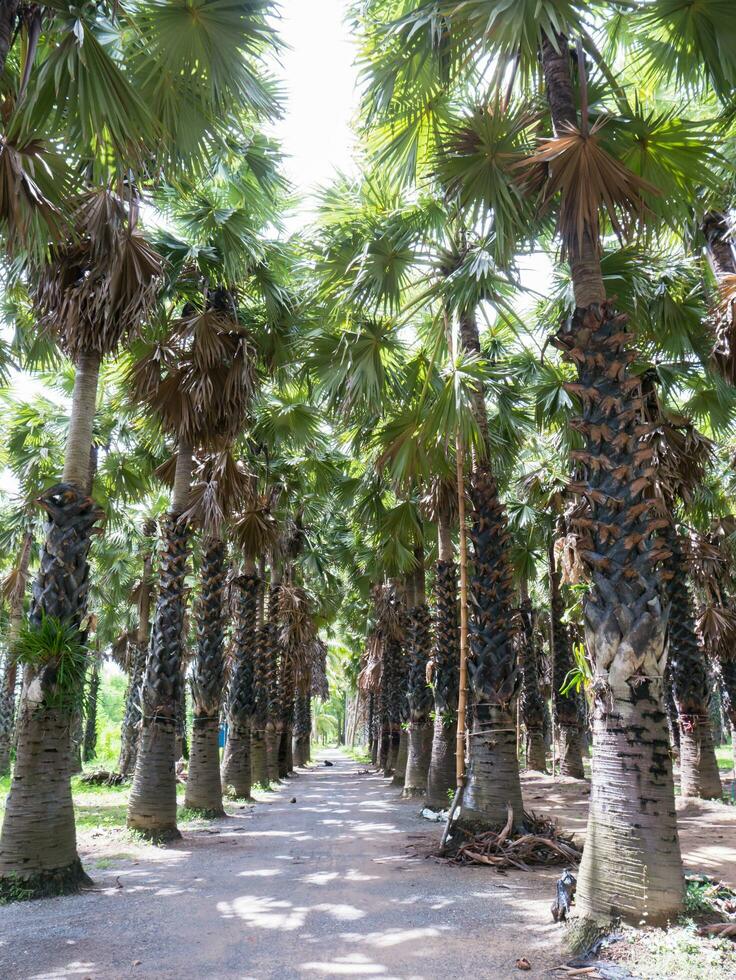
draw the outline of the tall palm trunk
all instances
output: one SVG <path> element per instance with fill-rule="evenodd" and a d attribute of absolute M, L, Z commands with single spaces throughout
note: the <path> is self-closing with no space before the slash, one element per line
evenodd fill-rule
<path fill-rule="evenodd" d="M 82 690 L 63 690 L 56 658 L 50 655 L 46 662 L 25 668 L 17 733 L 17 759 L 0 839 L 0 895 L 8 883 L 23 879 L 28 896 L 72 892 L 88 880 L 77 854 L 74 816 L 71 794 L 71 727 L 81 702 Z M 38 499 L 46 514 L 46 539 L 33 592 L 30 620 L 31 628 L 39 627 L 44 616 L 77 629 L 82 647 L 86 638 L 81 630 L 86 611 L 88 588 L 88 555 L 93 528 L 100 515 L 89 495 L 89 473 L 98 380 L 101 360 L 98 353 L 80 354 L 77 363 L 62 482 L 50 488 Z"/>
<path fill-rule="evenodd" d="M 249 799 L 251 795 L 251 724 L 255 706 L 254 671 L 256 655 L 257 605 L 260 582 L 255 573 L 255 567 L 251 565 L 244 573 L 235 580 L 237 611 L 233 647 L 233 663 L 228 692 L 226 717 L 228 725 L 228 733 L 222 769 L 223 786 L 232 793 L 236 799 Z"/>
<path fill-rule="evenodd" d="M 570 633 L 564 621 L 564 603 L 562 593 L 560 572 L 555 558 L 554 549 L 551 543 L 548 550 L 548 563 L 553 655 L 553 682 L 552 700 L 557 740 L 557 749 L 561 775 L 581 779 L 585 776 L 583 764 L 582 747 L 581 716 L 578 693 L 572 691 L 562 693 L 566 678 L 574 665 Z"/>
<path fill-rule="evenodd" d="M 159 590 L 142 693 L 142 717 L 139 747 L 127 816 L 127 827 L 159 839 L 179 837 L 176 821 L 176 775 L 175 771 L 176 719 L 181 683 L 181 664 L 186 595 L 186 579 L 190 533 L 187 524 L 179 518 L 188 507 L 192 468 L 192 447 L 180 440 L 177 460 L 171 511 L 163 523 L 160 557 Z"/>
<path fill-rule="evenodd" d="M 435 599 L 433 673 L 435 718 L 426 798 L 428 807 L 445 808 L 456 785 L 456 742 L 459 675 L 458 572 L 455 566 L 450 526 L 445 516 L 440 512 L 438 522 L 438 561 L 435 568 Z"/>
<path fill-rule="evenodd" d="M 4 72 L 6 60 L 14 37 L 17 15 L 20 4 L 20 0 L 0 0 L 0 75 Z"/>
<path fill-rule="evenodd" d="M 260 582 L 257 598 L 257 626 L 254 662 L 253 684 L 254 688 L 254 706 L 251 730 L 251 761 L 252 783 L 264 786 L 268 783 L 265 734 L 268 704 L 267 671 L 267 630 L 265 622 L 265 561 L 261 560 L 258 571 Z"/>
<path fill-rule="evenodd" d="M 730 278 L 736 276 L 736 246 L 731 237 L 728 218 L 720 212 L 711 212 L 706 214 L 702 225 L 708 257 L 715 276 L 719 284 L 726 284 Z M 714 362 L 720 371 L 731 384 L 736 383 L 736 310 L 732 307 L 721 310 L 716 326 L 716 338 L 712 354 Z"/>
<path fill-rule="evenodd" d="M 628 369 L 636 354 L 629 348 L 626 320 L 606 304 L 596 240 L 584 238 L 569 255 L 577 308 L 568 331 L 558 333 L 557 343 L 578 367 L 582 418 L 576 423 L 585 447 L 573 455 L 583 477 L 573 486 L 588 503 L 590 514 L 573 522 L 583 558 L 591 569 L 592 587 L 584 602 L 586 646 L 594 668 L 593 766 L 588 828 L 575 901 L 581 918 L 609 922 L 618 915 L 627 922 L 659 924 L 676 917 L 682 907 L 683 879 L 674 803 L 674 790 L 662 690 L 666 656 L 665 643 L 668 613 L 656 564 L 667 553 L 655 536 L 667 519 L 651 514 L 656 502 L 643 498 L 652 481 L 649 450 L 642 446 L 643 425 L 641 384 Z M 559 37 L 542 44 L 542 63 L 555 131 L 577 121 L 566 38 Z"/>
<path fill-rule="evenodd" d="M 96 757 L 97 735 L 97 716 L 100 681 L 99 661 L 97 658 L 93 664 L 86 702 L 86 714 L 82 753 L 83 761 L 88 763 Z"/>
<path fill-rule="evenodd" d="M 224 815 L 220 774 L 219 739 L 220 708 L 224 681 L 224 636 L 226 565 L 226 546 L 220 538 L 207 537 L 203 543 L 200 598 L 197 611 L 198 643 L 191 679 L 193 706 L 193 723 L 190 756 L 184 806 L 215 816 Z"/>
<path fill-rule="evenodd" d="M 0 839 L 0 897 L 6 892 L 12 896 L 21 882 L 28 897 L 72 892 L 88 881 L 76 851 L 76 837 L 70 780 L 71 756 L 70 730 L 82 692 L 63 688 L 57 671 L 58 661 L 51 657 L 42 663 L 25 667 L 18 722 L 16 763 Z M 44 616 L 78 628 L 80 643 L 84 643 L 81 625 L 86 606 L 88 587 L 87 557 L 92 529 L 100 515 L 90 498 L 71 485 L 60 485 L 47 490 L 39 500 L 49 516 L 38 576 L 34 584 L 30 618 L 31 628 L 39 628 Z"/>
<path fill-rule="evenodd" d="M 25 599 L 33 538 L 33 531 L 29 528 L 24 535 L 15 571 L 15 579 L 9 601 L 9 619 L 7 639 L 7 650 L 3 674 L 0 680 L 0 777 L 10 774 L 10 754 L 14 738 L 15 720 L 15 706 L 17 675 L 17 663 L 14 653 L 14 645 L 22 625 Z"/>
<path fill-rule="evenodd" d="M 123 723 L 121 729 L 121 747 L 117 770 L 126 777 L 134 771 L 138 748 L 141 720 L 141 688 L 144 675 L 150 631 L 150 614 L 153 586 L 152 580 L 153 560 L 153 538 L 157 527 L 153 520 L 145 520 L 142 530 L 144 538 L 142 550 L 142 574 L 139 588 L 137 605 L 138 621 L 130 665 L 129 681 L 126 696 Z"/>
<path fill-rule="evenodd" d="M 432 725 L 430 717 L 433 703 L 432 692 L 427 682 L 427 669 L 430 653 L 430 613 L 425 597 L 424 549 L 419 547 L 415 550 L 416 570 L 413 576 L 413 587 L 411 595 L 413 605 L 408 612 L 409 631 L 407 684 L 408 730 L 407 759 L 402 797 L 407 798 L 417 798 L 425 795 L 432 748 Z"/>
<path fill-rule="evenodd" d="M 278 616 L 280 582 L 272 565 L 272 583 L 269 591 L 268 610 L 268 618 L 264 630 L 264 657 L 266 702 L 267 706 L 266 713 L 265 738 L 267 779 L 269 783 L 277 783 L 279 779 L 279 762 L 281 709 L 281 687 L 280 683 L 281 653 Z"/>
<path fill-rule="evenodd" d="M 546 753 L 544 737 L 544 701 L 540 693 L 536 646 L 534 632 L 534 617 L 531 602 L 524 588 L 520 611 L 521 626 L 519 638 L 519 662 L 522 673 L 521 714 L 526 731 L 527 746 L 526 761 L 528 769 L 546 772 Z"/>
<path fill-rule="evenodd" d="M 716 758 L 708 706 L 708 675 L 704 652 L 695 631 L 695 615 L 687 579 L 688 572 L 679 535 L 673 528 L 667 540 L 672 553 L 669 571 L 671 575 L 668 588 L 670 607 L 669 632 L 669 661 L 678 716 L 680 755 L 680 787 L 682 796 L 710 799 L 721 799 L 722 789 Z"/>
<path fill-rule="evenodd" d="M 310 697 L 308 693 L 299 692 L 296 696 L 294 718 L 293 751 L 294 766 L 305 766 L 309 759 L 310 723 Z"/>
<path fill-rule="evenodd" d="M 468 767 L 460 820 L 466 826 L 500 826 L 506 821 L 508 807 L 512 807 L 514 824 L 519 827 L 524 817 L 516 745 L 515 707 L 520 681 L 512 625 L 514 603 L 509 555 L 510 547 L 506 516 L 488 457 L 490 445 L 484 396 L 480 389 L 472 395 L 474 416 L 485 443 L 485 456 L 474 460 L 471 490 L 473 507 L 471 535 L 474 559 L 474 570 L 471 583 L 470 651 L 468 659 L 468 671 L 473 717 Z M 465 351 L 481 353 L 476 316 L 466 312 L 460 319 L 460 340 Z"/>

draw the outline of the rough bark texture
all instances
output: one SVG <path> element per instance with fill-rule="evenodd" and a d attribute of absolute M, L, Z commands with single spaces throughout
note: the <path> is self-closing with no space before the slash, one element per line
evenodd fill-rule
<path fill-rule="evenodd" d="M 7 58 L 9 52 L 15 29 L 18 8 L 20 4 L 18 0 L 0 0 L 0 74 L 4 71 Z"/>
<path fill-rule="evenodd" d="M 254 710 L 251 731 L 251 768 L 253 784 L 265 786 L 269 783 L 265 734 L 268 712 L 268 625 L 262 624 L 257 631 L 254 664 L 253 684 L 254 690 Z"/>
<path fill-rule="evenodd" d="M 131 653 L 129 680 L 126 696 L 124 716 L 121 731 L 121 749 L 117 769 L 125 776 L 130 775 L 135 769 L 141 720 L 141 689 L 145 670 L 150 631 L 150 613 L 153 585 L 152 581 L 153 561 L 153 540 L 157 527 L 153 520 L 145 520 L 143 527 L 144 544 L 141 551 L 143 569 L 138 592 L 138 622 L 135 641 Z"/>
<path fill-rule="evenodd" d="M 461 821 L 466 826 L 499 826 L 506 822 L 508 804 L 513 808 L 515 826 L 521 826 L 523 812 L 516 745 L 515 707 L 520 681 L 512 629 L 513 611 L 511 572 L 508 560 L 510 546 L 504 510 L 499 498 L 495 479 L 487 465 L 480 464 L 474 473 L 472 487 L 473 510 L 471 536 L 474 555 L 474 571 L 471 584 L 471 615 L 469 625 L 470 648 L 468 666 L 473 718 L 467 778 L 462 804 Z"/>
<path fill-rule="evenodd" d="M 665 671 L 663 683 L 663 697 L 671 745 L 674 756 L 679 760 L 680 748 L 680 731 L 677 707 L 674 696 L 671 662 L 668 656 L 668 661 Z"/>
<path fill-rule="evenodd" d="M 435 570 L 435 599 L 433 673 L 435 719 L 429 772 L 427 779 L 427 805 L 434 807 L 446 807 L 448 799 L 448 791 L 453 791 L 456 785 L 455 744 L 457 725 L 456 718 L 459 682 L 459 638 L 457 576 L 457 567 L 450 561 L 438 561 Z"/>
<path fill-rule="evenodd" d="M 17 665 L 9 649 L 4 662 L 2 676 L 0 680 L 0 778 L 9 775 L 11 770 L 11 751 L 15 726 L 15 710 L 17 671 Z"/>
<path fill-rule="evenodd" d="M 83 691 L 61 691 L 57 684 L 57 660 L 51 659 L 41 665 L 26 667 L 18 723 L 17 757 L 0 840 L 0 895 L 12 892 L 15 883 L 21 882 L 29 897 L 73 891 L 89 880 L 83 871 L 76 850 L 76 837 L 70 785 L 70 731 Z M 75 487 L 60 483 L 42 494 L 40 502 L 47 513 L 46 539 L 33 592 L 30 617 L 31 626 L 39 626 L 43 615 L 80 629 L 86 611 L 88 587 L 88 553 L 93 527 L 100 515 L 92 500 Z M 86 639 L 80 631 L 80 642 Z"/>
<path fill-rule="evenodd" d="M 0 684 L 0 777 L 10 774 L 10 760 L 15 730 L 15 711 L 17 676 L 17 664 L 13 651 L 15 642 L 22 624 L 24 612 L 24 605 L 33 540 L 33 531 L 29 528 L 24 535 L 15 571 L 15 579 L 9 599 L 9 619 L 4 666 Z"/>
<path fill-rule="evenodd" d="M 433 704 L 433 695 L 426 678 L 431 643 L 429 610 L 426 602 L 421 602 L 409 612 L 409 647 L 407 691 L 407 701 L 409 720 L 407 761 L 405 773 L 403 794 L 405 798 L 425 796 L 430 761 L 433 728 L 430 717 Z"/>
<path fill-rule="evenodd" d="M 585 446 L 573 454 L 582 478 L 570 487 L 587 502 L 587 510 L 571 520 L 581 556 L 589 568 L 593 585 L 584 603 L 585 642 L 593 666 L 594 746 L 588 830 L 577 886 L 576 906 L 581 919 L 608 922 L 617 916 L 630 923 L 662 924 L 678 915 L 682 908 L 683 878 L 675 813 L 673 781 L 662 692 L 665 667 L 668 608 L 663 599 L 657 563 L 670 556 L 658 533 L 669 525 L 650 489 L 656 476 L 651 464 L 653 448 L 642 441 L 651 428 L 642 419 L 641 381 L 630 376 L 628 365 L 634 360 L 625 319 L 606 305 L 577 310 L 569 328 L 557 334 L 556 343 L 579 368 L 579 384 L 571 386 L 582 403 L 582 416 L 575 423 Z"/>
<path fill-rule="evenodd" d="M 296 696 L 293 750 L 293 758 L 295 766 L 304 766 L 309 760 L 310 724 L 310 707 L 308 694 L 301 693 Z"/>
<path fill-rule="evenodd" d="M 544 738 L 544 702 L 540 691 L 534 631 L 533 613 L 530 600 L 524 599 L 520 611 L 519 652 L 519 665 L 522 673 L 521 714 L 526 731 L 527 741 L 527 768 L 539 771 L 546 772 L 546 758 Z"/>
<path fill-rule="evenodd" d="M 171 513 L 164 522 L 160 558 L 159 591 L 143 687 L 141 733 L 134 779 L 129 802 L 127 820 L 128 827 L 158 838 L 179 836 L 176 821 L 176 778 L 175 774 L 176 720 L 181 688 L 181 660 L 185 607 L 185 582 L 187 567 L 189 536 L 187 526 Z"/>
<path fill-rule="evenodd" d="M 84 762 L 88 762 L 95 758 L 97 741 L 97 712 L 100 681 L 99 666 L 96 661 L 93 666 L 86 703 L 86 714 L 82 756 Z"/>
<path fill-rule="evenodd" d="M 668 596 L 670 604 L 668 656 L 678 717 L 680 757 L 680 787 L 682 796 L 719 800 L 723 792 L 716 758 L 708 707 L 708 676 L 704 652 L 695 630 L 695 615 L 687 579 L 687 569 L 679 536 L 674 529 L 667 538 L 672 554 L 669 564 Z"/>
<path fill-rule="evenodd" d="M 258 593 L 261 583 L 256 576 L 245 574 L 234 580 L 236 591 L 236 619 L 233 643 L 233 661 L 228 692 L 227 709 L 228 734 L 222 770 L 223 786 L 238 799 L 249 799 L 251 794 L 251 725 L 255 708 L 254 672 L 257 632 L 256 626 Z"/>
<path fill-rule="evenodd" d="M 136 643 L 131 651 L 130 672 L 126 694 L 124 714 L 121 730 L 121 745 L 118 766 L 119 773 L 128 777 L 135 769 L 139 738 L 141 718 L 141 690 L 146 664 L 147 648 Z"/>
<path fill-rule="evenodd" d="M 714 274 L 719 283 L 726 283 L 729 278 L 736 275 L 736 248 L 730 234 L 730 222 L 726 215 L 719 212 L 709 212 L 705 217 L 702 225 L 708 255 Z M 716 337 L 712 355 L 716 366 L 731 385 L 736 382 L 736 312 L 731 304 L 719 310 L 716 320 L 715 329 Z"/>
<path fill-rule="evenodd" d="M 564 603 L 561 590 L 560 575 L 552 547 L 549 551 L 549 565 L 553 655 L 553 672 L 554 680 L 552 698 L 557 737 L 557 751 L 561 775 L 581 779 L 585 776 L 582 755 L 580 696 L 574 691 L 562 694 L 568 672 L 574 667 L 570 634 L 564 619 Z"/>
<path fill-rule="evenodd" d="M 282 712 L 280 679 L 281 657 L 281 646 L 279 636 L 278 611 L 279 605 L 279 584 L 272 584 L 269 590 L 268 609 L 268 621 L 264 626 L 264 643 L 263 647 L 264 679 L 267 705 L 265 731 L 267 773 L 269 782 L 276 783 L 279 779 L 279 755 L 281 740 L 281 716 Z"/>
<path fill-rule="evenodd" d="M 218 739 L 220 709 L 224 680 L 224 631 L 226 564 L 226 547 L 221 540 L 209 537 L 203 543 L 201 578 L 201 590 L 197 611 L 197 651 L 191 674 L 191 687 L 193 703 L 193 718 L 192 741 L 185 797 L 185 807 L 223 816 Z"/>

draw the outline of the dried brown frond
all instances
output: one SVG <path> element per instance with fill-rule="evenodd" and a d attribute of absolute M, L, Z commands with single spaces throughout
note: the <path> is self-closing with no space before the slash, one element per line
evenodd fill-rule
<path fill-rule="evenodd" d="M 251 476 L 240 461 L 236 460 L 230 451 L 227 449 L 217 453 L 210 453 L 198 459 L 191 490 L 189 509 L 182 515 L 182 519 L 201 528 L 206 535 L 217 537 L 221 536 L 223 524 L 239 511 L 251 492 Z"/>
<path fill-rule="evenodd" d="M 197 447 L 220 448 L 236 437 L 243 427 L 255 386 L 255 353 L 251 339 L 243 327 L 222 310 L 209 309 L 184 316 L 174 321 L 166 341 L 153 344 L 131 369 L 130 383 L 135 401 L 146 403 L 158 415 L 165 431 L 186 438 Z"/>
<path fill-rule="evenodd" d="M 115 638 L 110 646 L 110 657 L 122 670 L 128 673 L 131 667 L 131 662 L 132 654 L 136 638 L 136 633 L 132 630 L 122 632 Z"/>
<path fill-rule="evenodd" d="M 629 234 L 632 224 L 648 212 L 644 194 L 659 194 L 655 187 L 637 176 L 604 150 L 599 141 L 598 135 L 606 120 L 599 119 L 586 135 L 571 124 L 560 136 L 542 139 L 542 148 L 517 165 L 533 175 L 540 164 L 549 166 L 549 177 L 541 197 L 541 208 L 547 208 L 552 198 L 559 193 L 561 197 L 558 226 L 565 250 L 577 251 L 587 238 L 599 245 L 599 220 L 601 212 L 605 213 L 615 233 L 622 238 Z"/>
<path fill-rule="evenodd" d="M 457 480 L 449 476 L 436 477 L 432 478 L 426 491 L 422 497 L 420 504 L 423 515 L 426 519 L 437 523 L 441 520 L 455 527 L 458 521 L 458 507 Z M 466 505 L 469 511 L 472 505 L 468 498 Z"/>
<path fill-rule="evenodd" d="M 73 358 L 83 351 L 95 351 L 103 355 L 114 352 L 123 337 L 135 335 L 155 304 L 163 270 L 161 257 L 131 225 L 127 207 L 120 197 L 107 188 L 87 192 L 82 196 L 74 212 L 74 235 L 53 249 L 49 260 L 40 270 L 33 298 L 41 318 L 41 326 L 57 337 L 63 349 Z"/>
<path fill-rule="evenodd" d="M 250 500 L 235 518 L 231 528 L 232 537 L 243 553 L 246 558 L 255 559 L 266 554 L 270 553 L 279 538 L 279 525 L 271 510 L 271 498 L 267 495 L 258 495 Z"/>
<path fill-rule="evenodd" d="M 383 661 L 384 641 L 375 629 L 368 635 L 364 657 L 364 664 L 358 676 L 358 684 L 359 690 L 365 693 L 379 693 L 381 685 L 381 679 L 383 671 Z"/>

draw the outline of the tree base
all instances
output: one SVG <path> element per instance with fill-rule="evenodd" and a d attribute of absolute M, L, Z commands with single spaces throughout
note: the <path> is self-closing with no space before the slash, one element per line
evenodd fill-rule
<path fill-rule="evenodd" d="M 155 845 L 165 845 L 182 839 L 182 835 L 177 827 L 169 828 L 149 828 L 133 825 L 128 822 L 127 829 L 146 841 Z"/>
<path fill-rule="evenodd" d="M 221 819 L 226 817 L 228 815 L 224 809 L 201 808 L 197 807 L 185 806 L 186 810 L 197 818 L 200 819 Z M 182 837 L 180 833 L 178 837 Z"/>
<path fill-rule="evenodd" d="M 426 790 L 418 787 L 405 787 L 402 792 L 401 799 L 406 800 L 422 799 L 426 797 Z"/>
<path fill-rule="evenodd" d="M 10 874 L 0 878 L 0 903 L 6 903 L 75 894 L 85 887 L 90 887 L 93 883 L 84 870 L 81 861 L 77 858 L 73 863 L 63 868 L 37 872 L 27 877 L 15 874 Z"/>
<path fill-rule="evenodd" d="M 592 918 L 574 915 L 567 919 L 564 943 L 566 948 L 572 953 L 578 956 L 587 956 L 597 942 L 615 930 L 616 923 L 598 921 Z"/>

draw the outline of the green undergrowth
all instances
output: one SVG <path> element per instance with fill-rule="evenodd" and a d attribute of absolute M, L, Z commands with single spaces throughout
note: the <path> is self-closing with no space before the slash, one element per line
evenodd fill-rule
<path fill-rule="evenodd" d="M 370 765 L 372 761 L 370 753 L 363 747 L 354 747 L 344 746 L 344 751 L 355 761 L 362 764 Z"/>

